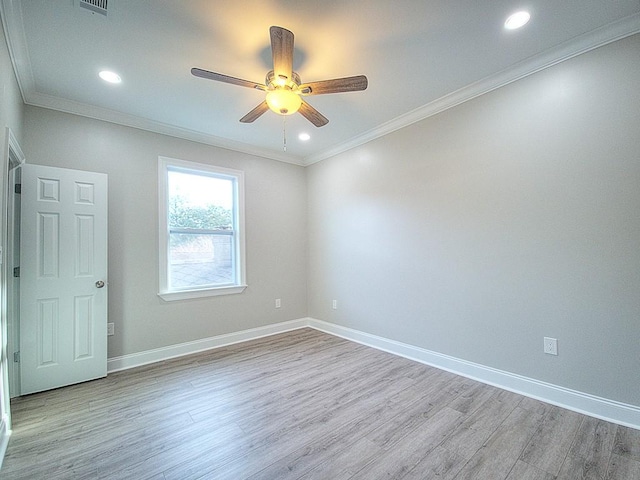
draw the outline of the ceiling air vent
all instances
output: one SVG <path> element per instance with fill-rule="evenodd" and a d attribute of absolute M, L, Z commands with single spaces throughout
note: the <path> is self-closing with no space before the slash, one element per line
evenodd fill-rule
<path fill-rule="evenodd" d="M 79 6 L 81 7 L 102 15 L 107 16 L 107 8 L 108 0 L 78 0 Z"/>

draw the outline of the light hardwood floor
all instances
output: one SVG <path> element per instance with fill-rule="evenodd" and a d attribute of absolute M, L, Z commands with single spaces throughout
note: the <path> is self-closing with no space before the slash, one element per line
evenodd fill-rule
<path fill-rule="evenodd" d="M 20 398 L 12 402 L 14 430 L 0 475 L 1 479 L 131 479 L 139 480 L 236 479 L 450 479 L 461 480 L 640 479 L 640 431 L 594 419 L 309 329 L 304 329 L 109 375 L 104 379 Z"/>

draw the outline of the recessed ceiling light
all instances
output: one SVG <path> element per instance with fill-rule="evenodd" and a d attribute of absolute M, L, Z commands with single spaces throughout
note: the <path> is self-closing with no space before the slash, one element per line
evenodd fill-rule
<path fill-rule="evenodd" d="M 309 134 L 307 133 L 300 133 L 298 137 L 300 141 L 307 141 L 311 138 Z"/>
<path fill-rule="evenodd" d="M 526 11 L 519 11 L 509 16 L 505 22 L 504 27 L 510 30 L 519 28 L 527 24 L 530 19 L 530 14 Z"/>
<path fill-rule="evenodd" d="M 111 71 L 105 70 L 99 72 L 99 76 L 105 81 L 111 83 L 118 84 L 116 83 L 121 83 L 121 77 L 116 73 Z"/>

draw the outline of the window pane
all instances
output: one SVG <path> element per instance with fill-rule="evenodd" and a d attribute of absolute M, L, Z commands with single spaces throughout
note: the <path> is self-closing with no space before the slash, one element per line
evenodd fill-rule
<path fill-rule="evenodd" d="M 244 228 L 244 175 L 242 171 L 174 159 L 158 157 L 159 196 L 159 243 L 160 247 L 159 290 L 158 295 L 164 300 L 169 301 L 241 293 L 245 290 L 246 268 L 244 262 L 245 251 Z"/>
<path fill-rule="evenodd" d="M 169 227 L 191 228 L 198 229 L 233 229 L 233 214 L 234 180 L 207 175 L 201 175 L 169 170 L 168 177 L 169 211 L 168 219 Z"/>
<path fill-rule="evenodd" d="M 201 287 L 235 283 L 233 263 L 233 235 L 203 234 L 199 233 L 193 234 L 175 234 L 171 233 L 170 238 L 169 265 L 169 276 L 170 288 L 175 289 L 194 287 Z"/>

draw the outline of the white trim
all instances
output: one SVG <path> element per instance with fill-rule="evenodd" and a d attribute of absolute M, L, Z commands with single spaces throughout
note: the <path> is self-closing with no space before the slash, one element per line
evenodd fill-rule
<path fill-rule="evenodd" d="M 9 194 L 15 191 L 15 185 L 20 182 L 16 178 L 20 171 L 17 167 L 9 171 L 8 189 L 6 199 L 7 204 L 6 239 L 6 247 L 4 255 L 5 263 L 6 293 L 7 337 L 7 358 L 12 359 L 15 353 L 19 351 L 19 289 L 20 279 L 8 274 L 10 266 L 17 265 L 16 258 L 19 254 L 19 243 L 16 232 L 20 220 L 19 209 L 19 201 L 16 194 Z M 9 393 L 11 398 L 19 396 L 20 390 L 20 372 L 19 363 L 7 361 L 8 369 Z"/>
<path fill-rule="evenodd" d="M 12 130 L 6 126 L 6 153 L 8 173 L 8 177 L 4 179 L 6 188 L 4 197 L 5 209 L 2 213 L 2 240 L 5 244 L 3 255 L 2 275 L 5 280 L 1 294 L 3 307 L 2 316 L 3 334 L 8 335 L 5 343 L 7 350 L 4 354 L 11 360 L 18 349 L 18 331 L 17 326 L 19 319 L 17 291 L 18 293 L 19 278 L 14 278 L 10 271 L 14 265 L 15 255 L 19 250 L 19 246 L 15 241 L 14 230 L 16 219 L 16 200 L 15 189 L 17 168 L 25 163 L 26 158 Z M 9 392 L 5 394 L 7 407 L 10 411 L 10 397 L 18 395 L 20 378 L 19 364 L 8 360 L 7 365 L 6 380 L 7 384 L 2 386 Z M 11 428 L 10 422 L 11 418 L 9 412 L 7 428 Z"/>
<path fill-rule="evenodd" d="M 7 428 L 7 425 L 8 422 L 3 419 L 0 423 L 0 468 L 1 470 L 3 461 L 12 431 Z"/>
<path fill-rule="evenodd" d="M 305 166 L 302 158 L 289 153 L 285 154 L 275 151 L 220 137 L 210 134 L 136 116 L 101 107 L 94 106 L 33 91 L 29 91 L 25 104 L 85 117 L 138 129 L 204 144 L 259 157 L 296 165 Z"/>
<path fill-rule="evenodd" d="M 235 294 L 241 294 L 247 287 L 247 285 L 238 285 L 200 289 L 195 289 L 182 291 L 160 292 L 157 295 L 165 301 L 172 301 L 185 300 L 208 297 Z"/>
<path fill-rule="evenodd" d="M 465 102 L 568 59 L 607 44 L 640 32 L 640 13 L 636 13 L 574 38 L 542 53 L 533 56 L 499 73 L 469 85 L 359 135 L 347 141 L 306 157 L 298 157 L 184 128 L 150 120 L 144 118 L 36 92 L 34 79 L 25 36 L 21 9 L 18 0 L 0 0 L 0 10 L 12 62 L 22 96 L 25 104 L 56 110 L 127 126 L 287 163 L 306 166 L 334 156 Z"/>
<path fill-rule="evenodd" d="M 246 265 L 244 183 L 244 171 L 237 170 L 161 156 L 158 156 L 158 170 L 159 256 L 159 296 L 166 301 L 182 300 L 232 294 L 240 294 L 247 288 L 246 281 Z M 234 218 L 234 265 L 236 284 L 206 288 L 199 288 L 180 290 L 169 290 L 168 264 L 169 260 L 169 237 L 167 220 L 168 186 L 168 173 L 171 168 L 181 169 L 191 173 L 201 175 L 209 173 L 219 177 L 228 177 L 234 184 L 233 214 Z"/>
<path fill-rule="evenodd" d="M 108 373 L 123 370 L 251 340 L 308 327 L 396 355 L 450 372 L 570 410 L 607 421 L 640 430 L 640 407 L 604 398 L 493 368 L 364 332 L 311 318 L 303 318 L 165 347 L 108 359 Z"/>
<path fill-rule="evenodd" d="M 8 164 L 8 169 L 11 170 L 25 163 L 25 156 L 17 140 L 14 135 L 12 130 L 8 127 L 6 127 L 6 145 L 5 152 Z"/>
<path fill-rule="evenodd" d="M 309 156 L 304 159 L 304 165 L 308 166 L 339 154 L 454 107 L 569 59 L 605 45 L 640 32 L 640 13 L 637 13 L 567 41 L 554 48 L 533 56 L 498 73 L 471 84 L 393 119 L 368 131 L 314 155 Z"/>
<path fill-rule="evenodd" d="M 108 359 L 107 366 L 108 373 L 124 370 L 170 359 L 226 346 L 307 327 L 309 326 L 309 319 L 304 318 L 241 331 L 169 346 Z"/>
<path fill-rule="evenodd" d="M 2 0 L 0 3 L 0 15 L 5 33 L 5 37 L 9 51 L 13 68 L 23 101 L 27 104 L 27 99 L 30 93 L 35 91 L 35 82 L 26 40 L 22 11 L 19 0 Z"/>
<path fill-rule="evenodd" d="M 167 124 L 104 108 L 90 105 L 37 92 L 33 71 L 26 40 L 22 11 L 19 0 L 0 0 L 0 12 L 11 60 L 24 104 L 60 111 L 77 115 L 183 139 L 260 157 L 303 166 L 302 158 L 290 154 L 286 154 L 236 141 L 189 129 Z"/>
<path fill-rule="evenodd" d="M 577 391 L 457 358 L 349 328 L 315 319 L 309 319 L 309 326 L 315 329 L 406 358 L 510 391 L 583 414 L 640 430 L 640 406 L 631 405 Z"/>

